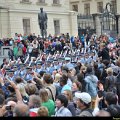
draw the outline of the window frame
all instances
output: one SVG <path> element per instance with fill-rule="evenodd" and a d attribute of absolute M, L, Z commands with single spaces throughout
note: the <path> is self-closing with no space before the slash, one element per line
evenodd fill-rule
<path fill-rule="evenodd" d="M 101 1 L 102 2 L 97 2 L 97 12 L 98 12 L 102 13 L 103 11 L 103 2 Z"/>
<path fill-rule="evenodd" d="M 116 0 L 111 0 L 111 5 L 112 3 L 111 10 L 111 11 L 115 11 L 113 12 L 117 13 L 117 5 Z"/>
<path fill-rule="evenodd" d="M 20 3 L 25 4 L 30 4 L 33 3 L 29 0 L 21 0 Z"/>
<path fill-rule="evenodd" d="M 90 3 L 85 3 L 84 6 L 84 14 L 86 15 L 90 15 Z"/>
<path fill-rule="evenodd" d="M 78 6 L 79 5 L 76 4 L 72 5 L 72 10 L 78 12 Z M 77 5 L 77 9 L 73 9 L 76 8 L 75 5 L 76 7 Z"/>
<path fill-rule="evenodd" d="M 60 4 L 60 0 L 53 0 L 53 4 Z"/>
<path fill-rule="evenodd" d="M 39 3 L 45 4 L 47 2 L 44 0 L 38 0 L 38 4 Z"/>

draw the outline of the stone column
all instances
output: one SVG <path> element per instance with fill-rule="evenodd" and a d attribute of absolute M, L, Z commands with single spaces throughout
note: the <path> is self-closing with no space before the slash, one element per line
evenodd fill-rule
<path fill-rule="evenodd" d="M 120 35 L 120 17 L 118 20 L 118 31 L 119 33 L 118 34 Z"/>
<path fill-rule="evenodd" d="M 117 34 L 120 35 L 120 15 L 118 13 L 116 16 L 116 24 Z"/>
<path fill-rule="evenodd" d="M 71 28 L 70 32 L 71 30 L 71 35 L 76 36 L 77 38 L 78 34 L 78 29 L 77 16 L 77 12 L 71 11 L 70 14 L 70 30 Z"/>
<path fill-rule="evenodd" d="M 98 13 L 94 13 L 96 14 L 92 14 L 95 27 L 96 31 L 96 33 L 99 37 L 102 33 L 101 34 L 102 30 L 101 32 L 102 29 L 101 27 L 103 26 L 101 26 L 100 17 L 99 19 L 100 14 Z"/>

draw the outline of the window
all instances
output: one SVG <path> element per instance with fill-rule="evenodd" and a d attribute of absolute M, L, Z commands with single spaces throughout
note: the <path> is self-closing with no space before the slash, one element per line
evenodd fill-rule
<path fill-rule="evenodd" d="M 102 13 L 103 11 L 103 2 L 97 2 L 97 12 L 98 12 Z"/>
<path fill-rule="evenodd" d="M 33 3 L 29 1 L 31 0 L 21 0 L 20 3 L 30 4 Z"/>
<path fill-rule="evenodd" d="M 22 2 L 29 2 L 29 0 L 22 0 Z"/>
<path fill-rule="evenodd" d="M 55 35 L 59 35 L 60 33 L 60 21 L 58 20 L 54 20 L 54 23 Z"/>
<path fill-rule="evenodd" d="M 85 5 L 84 3 L 84 11 L 85 15 L 90 15 L 90 3 L 86 3 Z"/>
<path fill-rule="evenodd" d="M 60 4 L 60 1 L 58 0 L 53 0 L 53 4 Z"/>
<path fill-rule="evenodd" d="M 24 34 L 29 35 L 30 33 L 30 19 L 23 19 L 23 28 Z"/>
<path fill-rule="evenodd" d="M 78 12 L 78 5 L 72 5 L 72 10 Z"/>
<path fill-rule="evenodd" d="M 117 9 L 116 0 L 112 0 L 111 3 L 112 7 L 111 5 L 111 11 L 117 13 Z"/>
<path fill-rule="evenodd" d="M 38 0 L 38 3 L 45 3 L 45 0 Z"/>

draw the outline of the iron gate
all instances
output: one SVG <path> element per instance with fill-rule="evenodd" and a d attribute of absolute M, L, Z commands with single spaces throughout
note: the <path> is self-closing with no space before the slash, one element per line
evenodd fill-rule
<path fill-rule="evenodd" d="M 88 34 L 91 35 L 96 32 L 94 23 L 93 16 L 91 15 L 83 15 L 79 14 L 77 17 L 78 23 L 78 33 L 79 37 L 84 34 Z"/>
<path fill-rule="evenodd" d="M 104 8 L 103 12 L 100 17 L 101 23 L 101 34 L 104 33 L 108 34 L 112 36 L 116 36 L 118 33 L 118 18 L 114 11 L 112 11 L 111 7 L 113 6 L 109 3 L 107 3 L 105 9 Z"/>

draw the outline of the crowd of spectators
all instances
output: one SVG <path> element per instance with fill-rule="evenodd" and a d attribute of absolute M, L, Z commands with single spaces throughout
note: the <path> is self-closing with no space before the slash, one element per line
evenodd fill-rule
<path fill-rule="evenodd" d="M 109 117 L 120 117 L 120 52 L 120 38 L 118 37 L 111 39 L 111 36 L 105 35 L 97 36 L 96 34 L 90 35 L 88 34 L 76 37 L 68 35 L 69 33 L 58 36 L 54 36 L 50 35 L 46 38 L 42 38 L 38 35 L 37 37 L 34 32 L 28 36 L 15 33 L 15 37 L 13 38 L 0 40 L 0 46 L 13 46 L 13 49 L 8 50 L 9 61 L 5 57 L 3 60 L 0 71 L 0 116 L 9 117 L 15 117 L 24 116 L 35 117 L 39 116 L 54 117 L 68 116 L 89 117 L 98 117 L 102 116 Z"/>

